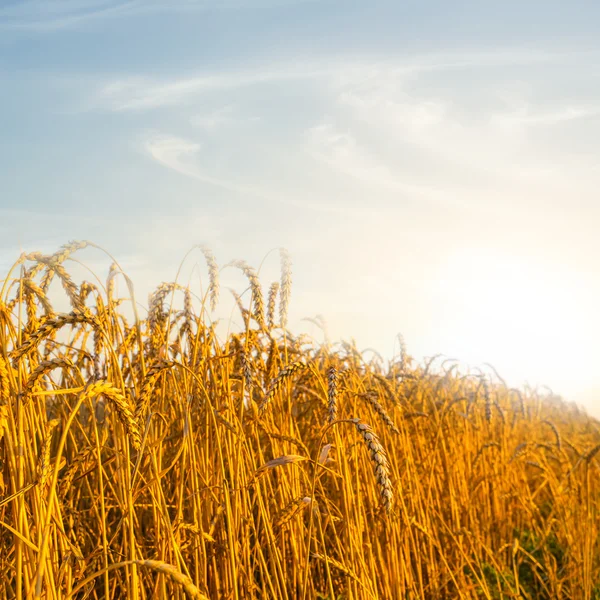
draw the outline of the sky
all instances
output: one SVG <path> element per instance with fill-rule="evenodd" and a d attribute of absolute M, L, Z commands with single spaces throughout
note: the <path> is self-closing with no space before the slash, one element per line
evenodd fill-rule
<path fill-rule="evenodd" d="M 355 338 L 359 349 L 374 348 L 387 360 L 398 350 L 396 334 L 403 333 L 409 353 L 418 360 L 440 353 L 470 366 L 490 362 L 511 385 L 545 385 L 600 417 L 600 39 L 599 2 L 522 1 L 182 0 L 1 0 L 0 9 L 0 278 L 23 251 L 53 252 L 71 239 L 89 239 L 114 255 L 134 282 L 140 302 L 162 281 L 173 281 L 183 257 L 195 244 L 208 244 L 221 265 L 240 258 L 258 268 L 265 287 L 279 277 L 278 247 L 288 248 L 294 264 L 289 326 L 322 341 L 323 333 L 305 318 L 323 315 L 331 340 Z M 181 272 L 185 283 L 200 285 L 208 274 L 198 251 L 187 259 Z M 80 259 L 103 277 L 111 262 L 101 253 L 85 249 Z M 222 286 L 244 290 L 244 279 L 232 269 L 222 271 Z M 225 293 L 218 317 L 230 319 L 232 302 Z"/>

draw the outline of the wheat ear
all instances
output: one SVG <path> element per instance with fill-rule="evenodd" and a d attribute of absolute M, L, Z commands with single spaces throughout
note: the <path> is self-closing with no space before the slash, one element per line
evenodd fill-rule
<path fill-rule="evenodd" d="M 302 361 L 296 361 L 283 368 L 272 383 L 258 410 L 262 413 L 265 409 L 276 393 L 282 386 L 287 379 L 296 373 L 306 368 L 308 366 Z"/>
<path fill-rule="evenodd" d="M 371 460 L 373 464 L 375 477 L 378 485 L 381 498 L 385 509 L 388 514 L 390 513 L 393 505 L 393 491 L 390 476 L 390 469 L 387 455 L 376 434 L 369 425 L 360 421 L 361 420 L 356 418 L 352 420 L 368 449 Z"/>
<path fill-rule="evenodd" d="M 271 330 L 274 326 L 275 312 L 276 298 L 280 288 L 279 282 L 275 282 L 270 285 L 267 306 L 267 320 L 268 326 Z"/>
<path fill-rule="evenodd" d="M 50 455 L 52 439 L 52 433 L 56 426 L 60 423 L 60 419 L 54 419 L 48 423 L 43 442 L 42 449 L 37 467 L 37 475 L 39 484 L 43 489 L 48 481 L 51 473 L 50 466 Z"/>
<path fill-rule="evenodd" d="M 374 409 L 382 420 L 394 433 L 399 434 L 399 431 L 392 419 L 387 412 L 378 399 L 378 395 L 375 391 L 370 391 L 365 394 L 361 394 L 361 396 L 364 396 Z"/>
<path fill-rule="evenodd" d="M 207 246 L 201 246 L 201 250 L 205 258 L 209 272 L 209 283 L 210 287 L 209 291 L 211 311 L 215 311 L 217 306 L 220 286 L 219 281 L 219 272 L 218 265 L 212 252 Z"/>
<path fill-rule="evenodd" d="M 280 248 L 281 277 L 280 296 L 280 324 L 282 328 L 286 328 L 288 316 L 289 302 L 291 292 L 292 279 L 291 266 L 291 259 L 288 251 L 284 248 Z"/>
<path fill-rule="evenodd" d="M 254 317 L 261 328 L 265 328 L 264 309 L 264 302 L 262 290 L 258 276 L 255 270 L 242 260 L 236 260 L 229 264 L 242 270 L 244 274 L 249 280 L 252 295 L 254 310 Z"/>
<path fill-rule="evenodd" d="M 337 395 L 338 373 L 336 368 L 333 366 L 329 368 L 327 376 L 328 376 L 328 423 L 331 423 L 336 420 L 337 412 Z"/>
<path fill-rule="evenodd" d="M 140 430 L 134 418 L 133 413 L 125 396 L 116 388 L 112 386 L 109 382 L 101 380 L 88 384 L 84 393 L 90 399 L 98 395 L 103 394 L 105 398 L 113 404 L 121 421 L 131 440 L 132 444 L 137 451 L 141 448 L 141 437 Z"/>
<path fill-rule="evenodd" d="M 0 404 L 6 404 L 9 402 L 10 392 L 10 385 L 9 374 L 8 370 L 9 366 L 7 362 L 2 354 L 0 354 Z"/>
<path fill-rule="evenodd" d="M 11 356 L 15 362 L 17 361 L 29 351 L 40 343 L 54 331 L 68 325 L 72 326 L 82 323 L 86 323 L 90 324 L 95 328 L 100 328 L 100 323 L 87 309 L 82 311 L 74 311 L 70 313 L 53 316 L 45 319 L 37 330 L 18 348 L 13 352 Z"/>

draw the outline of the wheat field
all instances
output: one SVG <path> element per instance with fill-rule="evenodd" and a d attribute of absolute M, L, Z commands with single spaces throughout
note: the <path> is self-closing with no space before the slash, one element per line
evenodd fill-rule
<path fill-rule="evenodd" d="M 209 248 L 197 247 L 205 265 L 203 293 L 177 282 L 159 284 L 143 312 L 134 301 L 134 284 L 107 253 L 108 278 L 74 282 L 68 267 L 89 242 L 72 242 L 50 255 L 23 253 L 1 283 L 0 315 L 0 598 L 147 599 L 159 598 L 244 599 L 445 599 L 463 598 L 600 599 L 598 422 L 545 389 L 511 389 L 493 369 L 461 373 L 456 362 L 438 356 L 417 365 L 400 340 L 398 355 L 388 361 L 351 343 L 320 344 L 286 329 L 292 282 L 288 253 L 280 249 L 281 279 L 263 290 L 258 271 L 242 260 L 219 266 Z M 236 295 L 242 327 L 226 336 L 219 335 L 211 318 L 220 298 L 219 276 L 224 268 L 242 271 L 249 288 Z M 67 312 L 54 311 L 55 295 L 70 304 Z"/>

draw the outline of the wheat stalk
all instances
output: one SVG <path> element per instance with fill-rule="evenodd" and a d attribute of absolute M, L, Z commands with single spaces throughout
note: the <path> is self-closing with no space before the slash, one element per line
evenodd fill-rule
<path fill-rule="evenodd" d="M 600 428 L 595 420 L 570 405 L 527 387 L 518 393 L 483 372 L 458 375 L 446 358 L 436 374 L 430 360 L 413 368 L 405 349 L 389 364 L 358 349 L 356 343 L 317 343 L 282 326 L 275 310 L 292 278 L 289 263 L 282 259 L 282 280 L 270 286 L 264 328 L 249 326 L 256 317 L 255 292 L 239 332 L 215 327 L 204 310 L 194 314 L 192 285 L 161 284 L 151 296 L 147 319 L 124 313 L 114 288 L 118 267 L 111 256 L 106 291 L 67 274 L 62 265 L 76 245 L 49 256 L 31 252 L 20 256 L 21 277 L 6 276 L 0 309 L 0 578 L 10 597 L 123 598 L 184 597 L 185 593 L 235 599 L 336 597 L 361 598 L 440 598 L 460 595 L 544 597 L 583 596 L 599 578 L 596 507 L 599 490 L 596 461 L 600 451 Z M 66 315 L 48 314 L 58 288 L 47 288 L 56 277 L 89 308 Z M 360 410 L 363 400 L 391 432 L 374 430 L 361 419 L 343 419 L 343 412 Z M 218 279 L 200 297 L 214 308 Z M 181 291 L 183 308 L 171 303 L 167 294 Z M 289 389 L 285 402 L 272 402 Z M 324 330 L 322 317 L 311 320 Z M 334 426 L 335 439 L 325 439 Z M 255 269 L 249 275 L 259 285 Z"/>

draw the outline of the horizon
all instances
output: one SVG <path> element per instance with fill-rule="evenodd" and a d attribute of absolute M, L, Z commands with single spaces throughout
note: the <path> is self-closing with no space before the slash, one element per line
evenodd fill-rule
<path fill-rule="evenodd" d="M 162 281 L 172 281 L 186 252 L 197 243 L 211 247 L 220 266 L 241 258 L 256 268 L 273 248 L 286 247 L 292 258 L 290 329 L 321 338 L 317 327 L 302 319 L 324 315 L 332 341 L 355 338 L 359 349 L 374 348 L 386 359 L 393 357 L 398 332 L 404 336 L 409 354 L 419 360 L 440 353 L 474 367 L 490 362 L 511 386 L 548 385 L 554 392 L 600 418 L 598 272 L 600 207 L 596 199 L 599 184 L 600 82 L 595 74 L 600 48 L 594 27 L 600 6 L 584 1 L 566 8 L 559 2 L 504 3 L 501 7 L 461 1 L 451 7 L 441 2 L 375 2 L 367 6 L 332 1 L 266 0 L 249 2 L 76 0 L 69 2 L 30 0 L 0 7 L 0 85 L 10 92 L 0 97 L 0 183 L 0 272 L 5 273 L 22 251 L 52 253 L 71 239 L 90 240 L 113 254 L 133 281 L 139 302 Z M 181 275 L 184 282 L 207 278 L 202 255 L 192 256 Z M 260 275 L 264 287 L 279 277 L 279 260 L 275 252 L 267 257 Z M 85 250 L 80 259 L 105 277 L 111 261 Z M 238 274 L 225 273 L 222 287 L 240 288 Z M 226 320 L 231 303 L 228 298 L 218 315 Z"/>

